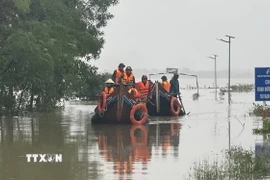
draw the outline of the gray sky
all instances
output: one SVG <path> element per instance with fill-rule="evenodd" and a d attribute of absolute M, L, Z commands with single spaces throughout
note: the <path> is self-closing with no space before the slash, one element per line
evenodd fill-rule
<path fill-rule="evenodd" d="M 213 70 L 213 60 L 206 58 L 214 54 L 219 54 L 217 65 L 218 69 L 228 69 L 228 44 L 216 40 L 216 38 L 226 38 L 226 34 L 232 35 L 237 38 L 232 41 L 231 48 L 231 66 L 233 69 L 252 70 L 257 66 L 269 66 L 270 50 L 270 0 L 165 0 L 120 0 L 119 4 L 110 10 L 116 16 L 108 24 L 105 30 L 105 37 L 106 43 L 99 60 L 93 63 L 99 67 L 101 71 L 112 71 L 122 62 L 135 68 L 160 69 L 164 69 L 167 67 L 189 68 L 193 70 Z"/>

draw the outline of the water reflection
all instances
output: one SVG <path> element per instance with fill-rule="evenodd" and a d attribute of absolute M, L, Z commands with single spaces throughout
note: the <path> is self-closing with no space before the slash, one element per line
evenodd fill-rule
<path fill-rule="evenodd" d="M 153 148 L 151 147 L 156 146 L 161 147 L 162 156 L 166 156 L 170 148 L 173 147 L 173 153 L 176 158 L 178 155 L 179 135 L 180 127 L 180 123 L 173 123 L 171 124 L 157 124 L 144 126 L 130 125 L 123 125 L 119 126 L 109 125 L 96 125 L 92 127 L 97 137 L 98 142 L 98 146 L 101 157 L 107 162 L 113 163 L 113 173 L 117 175 L 118 178 L 131 179 L 133 173 L 140 168 L 143 174 L 147 173 L 148 165 L 151 159 Z M 157 149 L 153 151 L 158 151 L 161 149 Z"/>
<path fill-rule="evenodd" d="M 228 105 L 228 131 L 229 141 L 228 148 L 230 151 L 231 147 L 231 105 Z"/>
<path fill-rule="evenodd" d="M 164 157 L 173 154 L 174 157 L 178 157 L 179 135 L 181 127 L 179 123 L 153 124 L 145 126 L 123 125 L 102 125 L 94 126 L 88 123 L 90 118 L 85 111 L 80 112 L 74 115 L 66 111 L 65 113 L 59 112 L 41 115 L 34 117 L 24 117 L 0 118 L 0 179 L 7 180 L 13 179 L 16 180 L 48 180 L 52 179 L 65 180 L 111 179 L 136 179 L 134 176 L 147 174 L 149 165 L 154 154 Z M 62 154 L 63 162 L 59 163 L 41 163 L 27 162 L 26 158 L 26 154 Z"/>
<path fill-rule="evenodd" d="M 270 151 L 270 134 L 264 134 L 259 136 L 262 138 L 256 142 L 255 143 L 255 155 L 258 156 L 262 153 L 269 153 Z"/>
<path fill-rule="evenodd" d="M 13 118 L 1 118 L 1 140 L 0 149 L 1 153 L 0 170 L 0 179 L 6 180 L 13 179 L 25 179 L 34 180 L 38 179 L 42 180 L 49 179 L 75 179 L 76 172 L 72 173 L 71 169 L 71 165 L 75 165 L 74 161 L 72 161 L 76 155 L 76 145 L 70 146 L 64 146 L 64 132 L 62 127 L 60 124 L 61 117 L 56 114 L 44 115 L 38 118 L 26 118 L 28 117 L 20 118 L 17 117 Z M 68 157 L 70 158 L 65 158 L 63 163 L 30 163 L 26 161 L 26 154 L 50 154 L 48 153 L 57 154 L 63 154 L 64 157 Z"/>

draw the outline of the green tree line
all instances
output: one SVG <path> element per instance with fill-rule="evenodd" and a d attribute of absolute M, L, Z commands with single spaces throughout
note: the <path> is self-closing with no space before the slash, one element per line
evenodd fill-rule
<path fill-rule="evenodd" d="M 237 85 L 232 85 L 231 87 L 234 92 L 252 92 L 250 91 L 254 90 L 254 85 L 252 84 L 239 84 Z"/>
<path fill-rule="evenodd" d="M 108 8 L 117 4 L 117 0 L 0 0 L 0 114 L 17 112 L 22 109 L 35 110 L 49 110 L 55 108 L 60 101 L 75 95 L 92 99 L 96 98 L 96 94 L 102 87 L 104 82 L 111 74 L 100 74 L 97 72 L 98 68 L 90 64 L 91 60 L 98 59 L 105 41 L 102 30 L 113 16 L 108 10 Z"/>

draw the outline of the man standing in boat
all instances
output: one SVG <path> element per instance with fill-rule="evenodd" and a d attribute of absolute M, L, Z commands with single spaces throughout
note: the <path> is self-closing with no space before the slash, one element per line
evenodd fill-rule
<path fill-rule="evenodd" d="M 161 84 L 163 88 L 169 92 L 170 92 L 170 88 L 171 86 L 170 81 L 169 83 L 166 76 L 162 76 L 161 79 L 162 79 L 162 83 Z"/>
<path fill-rule="evenodd" d="M 131 82 L 134 86 L 135 84 L 135 78 L 132 72 L 132 68 L 129 66 L 127 66 L 121 80 L 122 83 L 125 84 L 128 82 Z"/>
<path fill-rule="evenodd" d="M 176 96 L 180 94 L 179 87 L 179 82 L 178 80 L 179 76 L 176 72 L 170 81 L 170 85 L 171 85 L 170 89 L 170 93 L 173 95 L 171 96 L 178 97 Z"/>
<path fill-rule="evenodd" d="M 123 77 L 125 70 L 124 72 L 125 65 L 122 63 L 120 63 L 118 67 L 119 68 L 115 70 L 112 76 L 112 80 L 116 83 L 114 84 L 119 84 L 121 79 L 121 77 Z"/>

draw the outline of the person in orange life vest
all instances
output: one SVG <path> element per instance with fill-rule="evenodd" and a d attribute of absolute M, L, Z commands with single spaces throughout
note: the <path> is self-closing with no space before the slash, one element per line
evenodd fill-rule
<path fill-rule="evenodd" d="M 128 87 L 128 93 L 132 95 L 132 97 L 137 98 L 141 97 L 140 96 L 140 95 L 139 91 L 135 88 L 133 87 L 133 83 L 129 82 L 126 83 L 126 84 Z"/>
<path fill-rule="evenodd" d="M 133 84 L 134 83 L 128 82 L 125 84 L 128 85 L 128 93 L 131 94 L 132 98 L 130 98 L 136 101 L 141 101 L 140 99 L 140 95 L 139 91 L 135 88 L 134 89 Z M 142 118 L 143 115 L 144 114 L 139 111 L 136 111 L 134 115 L 135 116 L 141 118 Z M 149 121 L 150 120 L 145 121 L 148 123 Z"/>
<path fill-rule="evenodd" d="M 170 90 L 170 85 L 171 87 L 170 82 L 169 83 L 166 76 L 162 76 L 161 79 L 162 79 L 162 83 L 161 83 L 163 88 L 169 92 Z"/>
<path fill-rule="evenodd" d="M 139 94 L 140 92 L 141 98 L 142 100 L 146 100 L 148 95 L 149 95 L 150 89 L 150 81 L 149 83 L 148 79 L 146 75 L 143 75 L 141 79 L 141 83 L 140 81 L 137 86 L 138 86 Z"/>
<path fill-rule="evenodd" d="M 111 85 L 115 84 L 113 80 L 111 79 L 107 79 L 109 80 L 105 81 L 105 86 L 103 90 L 106 94 L 107 96 L 114 92 L 114 87 Z M 94 111 L 96 113 L 98 113 L 98 108 L 96 107 Z"/>
<path fill-rule="evenodd" d="M 114 82 L 112 79 L 108 79 L 105 83 L 105 87 L 103 91 L 108 95 L 112 93 L 113 91 L 114 93 L 114 88 L 111 86 L 115 83 Z"/>
<path fill-rule="evenodd" d="M 112 80 L 116 83 L 114 84 L 119 84 L 122 76 L 123 76 L 123 75 L 125 71 L 124 72 L 125 65 L 122 63 L 120 63 L 118 67 L 119 68 L 115 70 L 112 76 Z"/>
<path fill-rule="evenodd" d="M 133 84 L 134 86 L 135 82 L 135 78 L 132 72 L 132 68 L 129 66 L 127 66 L 123 75 L 121 79 L 122 83 L 125 84 L 128 82 L 134 83 Z"/>

